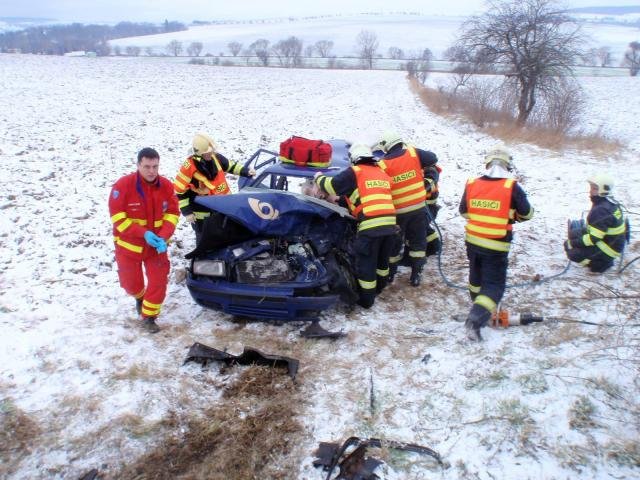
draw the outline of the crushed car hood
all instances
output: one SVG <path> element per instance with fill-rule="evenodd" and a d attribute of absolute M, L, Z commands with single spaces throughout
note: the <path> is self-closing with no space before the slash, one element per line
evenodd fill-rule
<path fill-rule="evenodd" d="M 227 216 L 257 235 L 292 235 L 304 233 L 310 224 L 319 218 L 326 219 L 335 214 L 347 218 L 352 218 L 348 211 L 344 208 L 322 200 L 296 193 L 280 191 L 267 191 L 257 188 L 246 188 L 239 192 L 230 195 L 208 196 L 196 197 L 195 202 L 214 212 L 220 213 Z"/>

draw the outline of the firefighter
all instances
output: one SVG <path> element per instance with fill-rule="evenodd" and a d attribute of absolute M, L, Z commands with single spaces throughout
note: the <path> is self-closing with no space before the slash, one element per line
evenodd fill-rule
<path fill-rule="evenodd" d="M 314 178 L 319 188 L 330 195 L 342 196 L 352 214 L 358 222 L 356 239 L 354 246 L 356 275 L 359 287 L 359 297 L 358 304 L 367 309 L 373 305 L 376 296 L 387 284 L 389 272 L 389 257 L 397 232 L 396 217 L 391 194 L 391 179 L 379 166 L 368 146 L 356 143 L 349 150 L 349 155 L 352 165 L 334 177 L 325 176 L 318 172 Z"/>
<path fill-rule="evenodd" d="M 204 219 L 211 214 L 206 208 L 200 206 L 194 202 L 195 197 L 200 196 L 229 194 L 230 190 L 226 179 L 225 172 L 246 177 L 255 177 L 255 169 L 243 167 L 237 162 L 228 160 L 225 156 L 218 152 L 216 144 L 207 134 L 197 133 L 192 139 L 192 154 L 185 160 L 176 176 L 174 184 L 175 192 L 178 197 L 180 209 L 187 222 L 191 224 L 196 234 L 196 244 L 200 241 Z"/>
<path fill-rule="evenodd" d="M 522 187 L 511 177 L 512 157 L 504 147 L 496 147 L 485 155 L 486 172 L 483 176 L 468 180 L 459 207 L 460 214 L 467 219 L 465 240 L 469 267 L 469 291 L 473 304 L 465 322 L 468 338 L 475 341 L 482 341 L 480 329 L 487 324 L 503 295 L 505 288 L 508 263 L 508 254 L 513 236 L 512 231 L 512 223 L 529 220 L 533 215 L 533 210 Z"/>
<path fill-rule="evenodd" d="M 428 239 L 435 243 L 438 237 L 433 228 L 429 229 L 429 220 L 427 214 L 427 202 L 436 213 L 435 205 L 438 189 L 437 185 L 439 172 L 437 165 L 438 158 L 433 152 L 424 150 L 405 144 L 402 139 L 396 132 L 389 131 L 384 133 L 377 147 L 385 153 L 380 164 L 392 180 L 392 194 L 397 216 L 397 222 L 401 231 L 390 257 L 390 271 L 389 282 L 393 281 L 402 257 L 403 245 L 411 267 L 410 284 L 416 287 L 420 285 L 426 257 Z"/>
<path fill-rule="evenodd" d="M 109 199 L 109 209 L 113 226 L 116 259 L 120 284 L 124 290 L 136 299 L 136 310 L 142 318 L 144 328 L 151 333 L 159 332 L 159 328 L 156 323 L 166 292 L 170 267 L 167 251 L 167 242 L 174 232 L 179 218 L 178 202 L 171 181 L 158 174 L 159 162 L 159 153 L 151 148 L 144 148 L 137 154 L 137 171 L 122 177 L 113 185 Z"/>
<path fill-rule="evenodd" d="M 627 222 L 623 216 L 621 206 L 610 196 L 614 185 L 613 179 L 607 174 L 602 173 L 591 176 L 588 180 L 590 187 L 589 193 L 592 204 L 592 208 L 587 216 L 586 223 L 579 221 L 569 222 L 569 238 L 563 243 L 568 259 L 584 266 L 588 266 L 591 272 L 602 273 L 612 266 L 615 259 L 620 257 L 624 249 L 629 231 Z"/>

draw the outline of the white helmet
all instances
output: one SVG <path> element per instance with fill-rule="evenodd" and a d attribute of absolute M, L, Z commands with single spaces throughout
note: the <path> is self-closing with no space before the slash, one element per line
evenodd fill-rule
<path fill-rule="evenodd" d="M 504 166 L 507 170 L 511 170 L 512 166 L 512 157 L 509 151 L 504 147 L 500 145 L 494 147 L 487 152 L 485 156 L 485 166 L 488 168 L 492 162 L 498 162 Z"/>
<path fill-rule="evenodd" d="M 393 131 L 386 131 L 382 136 L 381 140 L 379 142 L 377 147 L 386 153 L 395 145 L 404 143 L 402 138 L 397 132 Z"/>
<path fill-rule="evenodd" d="M 606 173 L 597 173 L 591 176 L 586 180 L 591 184 L 597 186 L 598 192 L 598 196 L 608 196 L 611 192 L 614 186 L 614 182 L 612 177 Z"/>
<path fill-rule="evenodd" d="M 193 152 L 195 156 L 196 155 L 201 156 L 202 154 L 215 152 L 216 148 L 215 142 L 207 135 L 203 133 L 197 133 L 194 137 L 192 141 Z"/>
<path fill-rule="evenodd" d="M 349 156 L 351 163 L 355 164 L 359 162 L 360 160 L 365 159 L 373 159 L 374 156 L 370 147 L 366 145 L 362 144 L 353 144 L 349 149 Z"/>

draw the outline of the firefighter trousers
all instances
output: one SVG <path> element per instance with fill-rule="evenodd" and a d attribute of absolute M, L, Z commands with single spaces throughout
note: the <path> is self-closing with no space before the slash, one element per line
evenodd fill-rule
<path fill-rule="evenodd" d="M 144 259 L 124 254 L 116 249 L 116 260 L 118 267 L 118 274 L 121 287 L 130 295 L 142 300 L 142 317 L 158 317 L 161 307 L 166 295 L 170 263 L 166 252 L 161 254 L 153 254 Z"/>
<path fill-rule="evenodd" d="M 508 264 L 508 252 L 490 252 L 484 253 L 475 249 L 467 244 L 467 255 L 469 262 L 469 283 L 468 288 L 473 304 L 468 318 L 474 326 L 481 327 L 485 326 L 502 298 L 505 290 Z"/>
<path fill-rule="evenodd" d="M 355 263 L 356 275 L 359 286 L 359 297 L 358 304 L 365 308 L 369 308 L 373 305 L 376 295 L 384 289 L 387 284 L 389 273 L 389 256 L 394 243 L 395 234 L 374 237 L 363 234 L 359 234 L 356 239 L 354 247 L 355 251 Z"/>
<path fill-rule="evenodd" d="M 405 255 L 408 259 L 409 266 L 422 265 L 425 259 L 427 244 L 427 214 L 425 208 L 411 212 L 397 215 L 396 220 L 397 224 L 400 228 L 401 232 L 394 240 L 391 255 L 389 260 L 392 265 L 400 263 L 403 258 L 401 254 L 404 244 Z"/>

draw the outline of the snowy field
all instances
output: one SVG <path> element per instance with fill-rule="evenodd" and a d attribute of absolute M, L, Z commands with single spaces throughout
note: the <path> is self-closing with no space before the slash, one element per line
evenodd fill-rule
<path fill-rule="evenodd" d="M 541 325 L 486 330 L 484 344 L 467 344 L 456 316 L 464 316 L 470 306 L 466 291 L 445 286 L 433 257 L 428 262 L 422 287 L 410 288 L 404 269 L 371 310 L 334 311 L 324 315 L 323 326 L 348 333 L 344 339 L 310 341 L 298 336 L 301 324 L 242 323 L 194 304 L 185 286 L 183 255 L 193 248 L 193 231 L 181 221 L 170 249 L 172 276 L 157 335 L 149 336 L 138 327 L 132 301 L 118 286 L 106 199 L 114 180 L 134 170 L 137 150 L 150 145 L 161 153 L 161 174 L 174 178 L 196 131 L 209 132 L 226 156 L 241 161 L 260 147 L 273 148 L 290 135 L 372 141 L 386 128 L 397 129 L 416 145 L 437 152 L 442 168 L 440 226 L 444 234 L 443 272 L 452 283 L 466 286 L 463 223 L 456 211 L 466 178 L 481 172 L 482 152 L 496 142 L 481 132 L 431 114 L 413 95 L 402 72 L 215 68 L 155 61 L 0 55 L 0 161 L 4 169 L 0 202 L 0 479 L 75 479 L 94 467 L 109 479 L 172 434 L 179 436 L 189 415 L 223 406 L 222 391 L 248 367 L 221 369 L 183 363 L 188 348 L 196 341 L 237 354 L 246 346 L 299 359 L 296 416 L 302 426 L 282 466 L 285 473 L 263 478 L 322 479 L 326 475 L 311 465 L 318 442 L 341 442 L 351 435 L 417 443 L 441 453 L 445 467 L 417 454 L 386 454 L 384 465 L 375 472 L 383 479 L 631 479 L 640 477 L 639 295 L 640 276 L 638 261 L 619 276 L 615 270 L 595 277 L 574 266 L 551 282 L 508 289 L 502 304 L 514 315 L 529 311 L 548 317 Z M 590 102 L 585 127 L 621 139 L 627 147 L 609 158 L 598 158 L 584 152 L 554 152 L 527 145 L 511 145 L 519 178 L 537 212 L 533 220 L 517 226 L 510 261 L 509 283 L 524 283 L 561 272 L 566 264 L 562 244 L 568 218 L 578 218 L 590 207 L 585 179 L 593 171 L 609 169 L 619 181 L 614 194 L 633 213 L 632 224 L 640 225 L 640 142 L 636 123 L 640 104 L 637 78 L 582 78 Z M 640 255 L 636 233 L 624 261 Z M 600 326 L 572 323 L 572 319 L 604 324 Z M 212 474 L 187 478 L 219 478 Z"/>
<path fill-rule="evenodd" d="M 329 40 L 335 43 L 331 53 L 340 57 L 357 55 L 357 35 L 364 30 L 374 32 L 379 42 L 378 53 L 386 57 L 390 47 L 399 47 L 406 53 L 430 49 L 436 59 L 442 59 L 444 51 L 454 43 L 460 26 L 466 18 L 453 16 L 419 15 L 364 14 L 360 15 L 341 15 L 310 18 L 284 18 L 198 26 L 191 26 L 185 31 L 154 35 L 116 39 L 109 42 L 112 47 L 119 46 L 123 51 L 128 46 L 141 46 L 143 55 L 147 47 L 152 48 L 155 54 L 166 53 L 166 45 L 173 40 L 182 41 L 184 53 L 191 42 L 203 42 L 202 55 L 231 55 L 227 46 L 230 42 L 240 42 L 245 49 L 258 39 L 268 39 L 272 45 L 291 36 L 295 36 L 303 41 L 304 46 L 311 45 L 320 40 Z M 591 39 L 591 43 L 584 48 L 610 46 L 614 60 L 613 65 L 618 66 L 630 42 L 638 40 L 638 28 L 633 25 L 611 25 L 595 23 L 584 23 L 584 31 Z"/>

